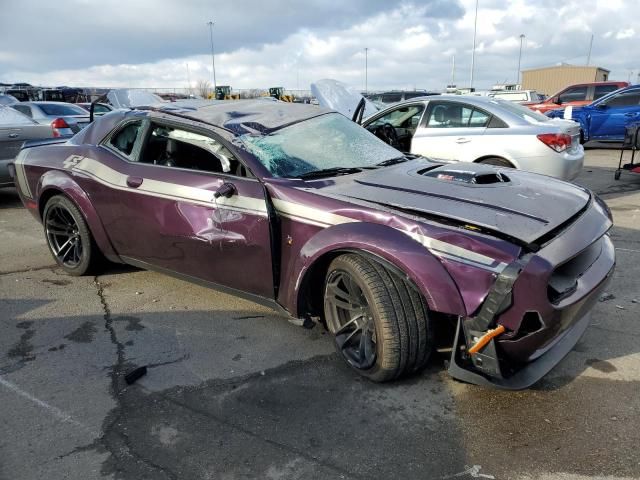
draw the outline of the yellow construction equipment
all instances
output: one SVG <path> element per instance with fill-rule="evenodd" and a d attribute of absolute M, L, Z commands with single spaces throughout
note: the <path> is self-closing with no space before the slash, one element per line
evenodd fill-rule
<path fill-rule="evenodd" d="M 232 93 L 232 89 L 231 86 L 217 86 L 215 89 L 215 100 L 240 100 L 240 93 Z"/>
<path fill-rule="evenodd" d="M 277 99 L 278 100 L 286 102 L 293 102 L 294 98 L 293 99 L 293 95 L 284 94 L 284 88 L 282 87 L 273 87 L 269 88 L 269 96 L 270 96 Z"/>

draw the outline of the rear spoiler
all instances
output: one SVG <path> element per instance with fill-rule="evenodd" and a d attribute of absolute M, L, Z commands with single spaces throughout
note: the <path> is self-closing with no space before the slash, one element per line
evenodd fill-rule
<path fill-rule="evenodd" d="M 21 148 L 22 149 L 48 145 L 66 143 L 72 136 L 67 136 L 65 137 L 53 138 L 49 139 L 35 140 L 28 140 L 24 142 Z"/>

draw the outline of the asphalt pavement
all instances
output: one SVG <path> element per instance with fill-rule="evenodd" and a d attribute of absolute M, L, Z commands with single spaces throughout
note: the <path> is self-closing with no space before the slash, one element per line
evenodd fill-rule
<path fill-rule="evenodd" d="M 606 296 L 596 306 L 588 332 L 563 362 L 533 388 L 518 392 L 505 392 L 460 383 L 446 376 L 443 356 L 435 355 L 428 369 L 417 377 L 379 386 L 360 378 L 348 369 L 334 351 L 330 336 L 319 326 L 309 329 L 294 326 L 265 307 L 162 275 L 115 265 L 95 277 L 70 277 L 54 266 L 40 226 L 21 206 L 13 189 L 0 189 L 0 479 L 222 479 L 535 479 L 640 478 L 640 177 L 624 174 L 619 182 L 612 179 L 618 153 L 613 150 L 587 150 L 586 167 L 577 182 L 592 188 L 606 200 L 616 218 L 612 234 L 619 264 Z M 130 387 L 124 380 L 124 374 L 145 365 L 148 373 Z"/>

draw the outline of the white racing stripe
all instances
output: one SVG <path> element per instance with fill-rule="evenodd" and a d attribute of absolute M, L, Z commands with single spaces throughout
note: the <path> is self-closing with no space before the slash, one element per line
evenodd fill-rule
<path fill-rule="evenodd" d="M 433 238 L 424 235 L 420 233 L 397 229 L 422 245 L 437 256 L 494 272 L 501 272 L 507 265 L 488 256 Z M 360 221 L 354 219 L 304 205 L 286 201 L 274 199 L 273 203 L 279 214 L 287 218 L 323 228 L 335 225 Z"/>
<path fill-rule="evenodd" d="M 126 182 L 127 176 L 111 168 L 92 159 L 86 157 L 71 167 L 73 171 L 87 175 L 99 183 L 117 190 L 139 193 L 145 195 L 179 201 L 183 201 L 213 208 L 217 207 L 265 216 L 267 215 L 266 203 L 263 199 L 248 197 L 233 196 L 229 198 L 221 197 L 214 201 L 213 192 L 209 190 L 145 178 L 140 186 L 134 189 L 128 186 Z"/>
<path fill-rule="evenodd" d="M 75 172 L 82 173 L 98 182 L 114 189 L 178 201 L 184 201 L 213 208 L 217 206 L 242 212 L 267 216 L 266 202 L 262 199 L 236 196 L 228 198 L 220 197 L 214 202 L 213 191 L 145 178 L 139 188 L 130 188 L 126 183 L 127 176 L 90 158 L 71 156 L 64 163 Z M 437 256 L 494 272 L 501 272 L 507 265 L 485 255 L 415 232 L 397 229 L 422 245 Z M 279 199 L 273 199 L 274 207 L 281 216 L 296 221 L 322 228 L 342 224 L 360 222 L 355 219 L 316 208 Z"/>
<path fill-rule="evenodd" d="M 17 156 L 14 161 L 15 170 L 16 174 L 16 181 L 20 190 L 24 197 L 31 199 L 33 198 L 33 196 L 26 176 L 24 164 L 24 159 L 28 154 L 29 150 L 21 150 Z"/>

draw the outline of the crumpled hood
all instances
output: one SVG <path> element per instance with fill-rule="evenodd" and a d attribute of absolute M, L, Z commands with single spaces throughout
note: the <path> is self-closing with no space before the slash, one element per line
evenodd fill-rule
<path fill-rule="evenodd" d="M 321 188 L 319 193 L 363 200 L 414 214 L 444 218 L 496 231 L 527 244 L 533 243 L 579 213 L 590 202 L 591 194 L 578 186 L 549 177 L 506 168 L 493 168 L 485 165 L 471 164 L 448 164 L 435 167 L 431 162 L 417 160 L 351 176 L 349 181 L 343 180 Z"/>

